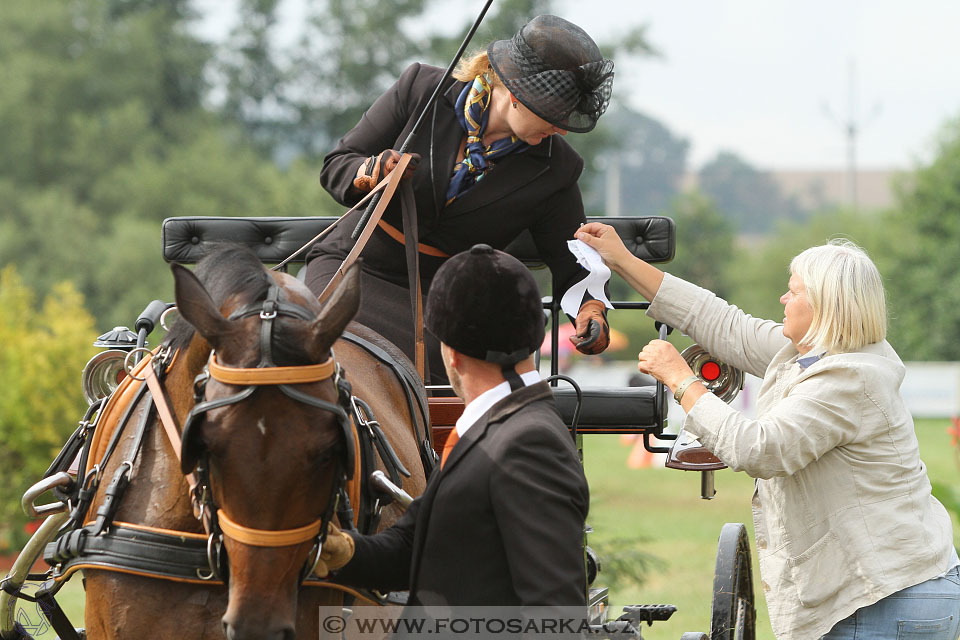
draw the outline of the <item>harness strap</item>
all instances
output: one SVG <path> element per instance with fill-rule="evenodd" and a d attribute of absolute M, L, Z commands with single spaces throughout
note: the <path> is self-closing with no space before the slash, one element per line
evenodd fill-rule
<path fill-rule="evenodd" d="M 422 291 L 419 264 L 419 252 L 417 248 L 418 230 L 418 223 L 412 187 L 408 181 L 403 183 L 400 194 L 402 218 L 406 235 L 405 250 L 407 265 L 409 294 L 411 299 L 411 307 L 414 332 L 414 358 L 417 371 L 424 384 L 428 383 L 429 373 L 425 352 Z"/>
<path fill-rule="evenodd" d="M 218 520 L 221 529 L 226 536 L 240 543 L 252 546 L 265 547 L 278 547 L 291 546 L 312 540 L 319 535 L 322 525 L 322 518 L 302 527 L 284 530 L 266 530 L 249 528 L 232 521 L 221 508 L 218 512 Z"/>
<path fill-rule="evenodd" d="M 405 244 L 405 234 L 401 231 L 387 222 L 381 219 L 377 225 L 393 239 L 401 244 Z M 449 254 L 435 247 L 417 242 L 417 248 L 420 253 L 434 257 L 445 258 L 450 258 Z"/>
<path fill-rule="evenodd" d="M 345 341 L 350 342 L 364 349 L 392 370 L 404 389 L 414 433 L 419 445 L 421 461 L 425 474 L 428 478 L 439 461 L 432 445 L 432 435 L 426 399 L 423 395 L 423 388 L 419 381 L 406 368 L 402 366 L 386 351 L 377 345 L 355 334 L 345 331 L 342 336 Z M 424 434 L 420 433 L 420 422 L 416 417 L 415 400 L 426 429 Z"/>
<path fill-rule="evenodd" d="M 182 445 L 179 426 L 168 404 L 163 386 L 157 376 L 153 366 L 147 365 L 145 372 L 145 378 L 159 416 L 161 424 L 175 454 L 178 464 L 181 460 Z M 186 476 L 191 496 L 199 483 L 194 472 L 190 472 Z M 152 358 L 152 354 L 148 357 Z"/>
<path fill-rule="evenodd" d="M 55 573 L 53 579 L 60 584 L 77 571 L 83 569 L 103 570 L 191 584 L 222 585 L 222 581 L 213 577 L 202 578 L 198 575 L 208 569 L 207 551 L 207 535 L 182 532 L 116 521 L 113 527 L 100 536 L 88 536 L 86 530 L 71 532 L 72 539 L 68 541 L 66 535 L 48 544 L 44 556 L 50 564 L 63 562 L 60 573 Z M 322 587 L 343 591 L 374 604 L 381 604 L 374 598 L 352 589 L 311 576 L 302 582 L 304 587 Z"/>
<path fill-rule="evenodd" d="M 212 353 L 208 365 L 211 376 L 216 380 L 222 383 L 240 386 L 257 385 L 300 384 L 321 381 L 331 377 L 335 371 L 336 363 L 332 357 L 323 363 L 313 365 L 293 366 L 280 366 L 249 368 L 227 367 L 219 364 L 215 353 Z"/>
<path fill-rule="evenodd" d="M 392 198 L 409 163 L 411 158 L 409 154 L 404 153 L 393 170 L 386 178 L 387 184 L 380 199 L 355 244 L 336 272 L 319 295 L 318 300 L 323 304 L 345 275 L 346 271 L 356 260 L 372 234 Z"/>

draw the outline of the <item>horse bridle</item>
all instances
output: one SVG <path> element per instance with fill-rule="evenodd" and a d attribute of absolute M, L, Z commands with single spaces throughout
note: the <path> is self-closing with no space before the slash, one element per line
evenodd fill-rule
<path fill-rule="evenodd" d="M 251 397 L 259 387 L 274 386 L 291 398 L 305 404 L 335 414 L 345 445 L 345 454 L 337 463 L 333 485 L 325 511 L 320 518 L 304 526 L 283 530 L 268 530 L 246 527 L 235 522 L 213 502 L 206 460 L 196 466 L 197 483 L 191 492 L 198 515 L 209 535 L 208 548 L 211 576 L 224 578 L 226 565 L 221 559 L 219 539 L 225 536 L 245 545 L 263 547 L 291 546 L 316 539 L 315 552 L 305 568 L 302 578 L 309 574 L 319 555 L 342 488 L 353 475 L 355 453 L 350 414 L 351 389 L 333 355 L 320 364 L 293 366 L 277 366 L 272 359 L 273 320 L 280 315 L 314 322 L 316 316 L 299 305 L 279 301 L 280 288 L 272 283 L 263 304 L 248 305 L 232 313 L 227 320 L 237 320 L 255 315 L 261 318 L 260 341 L 261 360 L 255 368 L 230 367 L 219 363 L 215 352 L 211 353 L 208 363 L 194 382 L 195 405 L 188 415 L 182 433 L 181 468 L 186 475 L 195 470 L 188 467 L 201 456 L 195 450 L 203 445 L 199 442 L 199 425 L 207 411 L 239 403 Z M 291 386 L 326 380 L 333 376 L 339 398 L 336 404 L 315 397 Z M 224 384 L 244 387 L 239 393 L 212 400 L 206 400 L 206 383 L 211 378 Z M 206 451 L 200 453 L 206 459 Z"/>

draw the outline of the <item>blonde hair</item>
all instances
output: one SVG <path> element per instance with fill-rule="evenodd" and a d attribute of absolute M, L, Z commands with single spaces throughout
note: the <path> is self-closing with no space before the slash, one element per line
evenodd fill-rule
<path fill-rule="evenodd" d="M 486 73 L 490 84 L 492 88 L 500 86 L 504 86 L 502 81 L 492 67 L 490 63 L 486 50 L 481 50 L 466 58 L 461 59 L 452 73 L 452 76 L 459 81 L 469 82 L 479 75 Z"/>
<path fill-rule="evenodd" d="M 881 275 L 865 251 L 849 240 L 832 240 L 826 245 L 809 248 L 792 259 L 789 271 L 801 280 L 805 286 L 807 299 L 812 308 L 812 320 L 809 330 L 799 343 L 832 353 L 840 353 L 858 350 L 864 346 L 885 339 L 887 326 L 885 296 Z"/>

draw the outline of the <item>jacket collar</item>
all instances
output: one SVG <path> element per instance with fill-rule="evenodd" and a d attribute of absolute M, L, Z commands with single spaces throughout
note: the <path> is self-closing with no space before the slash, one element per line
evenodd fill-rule
<path fill-rule="evenodd" d="M 549 385 L 545 382 L 541 381 L 518 390 L 512 393 L 491 407 L 486 414 L 477 420 L 467 431 L 450 454 L 440 473 L 444 474 L 449 472 L 464 455 L 480 440 L 485 436 L 490 426 L 503 421 L 524 407 L 533 402 L 552 397 Z"/>

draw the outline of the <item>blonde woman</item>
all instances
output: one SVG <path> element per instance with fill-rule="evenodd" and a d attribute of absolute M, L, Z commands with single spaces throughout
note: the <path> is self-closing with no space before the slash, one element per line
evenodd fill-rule
<path fill-rule="evenodd" d="M 409 150 L 420 157 L 418 166 L 410 172 L 418 218 L 418 242 L 424 298 L 435 273 L 448 257 L 482 242 L 500 250 L 528 229 L 553 276 L 553 295 L 559 296 L 587 275 L 567 249 L 566 242 L 585 218 L 578 180 L 583 167 L 582 159 L 563 138 L 568 132 L 589 132 L 608 106 L 612 91 L 613 62 L 604 58 L 594 41 L 579 27 L 557 16 L 543 15 L 531 20 L 511 39 L 493 42 L 486 50 L 463 63 L 451 79 L 445 80 L 441 95 L 425 116 L 424 126 Z M 325 158 L 320 181 L 336 200 L 351 207 L 397 164 L 397 152 L 443 75 L 443 69 L 415 63 L 404 72 L 393 87 L 383 94 Z M 413 358 L 414 334 L 409 295 L 399 198 L 394 199 L 364 250 L 363 281 L 364 296 L 357 320 L 382 334 Z M 352 246 L 352 225 L 342 225 L 339 230 L 313 248 L 308 256 L 306 283 L 319 294 Z M 610 338 L 603 303 L 585 296 L 577 316 L 577 348 L 588 354 L 604 351 Z M 429 361 L 435 383 L 446 380 L 438 342 L 427 334 Z"/>
<path fill-rule="evenodd" d="M 592 223 L 578 230 L 576 237 L 598 250 L 608 265 L 651 302 L 648 314 L 684 332 L 720 359 L 762 378 L 755 419 L 748 418 L 706 391 L 674 347 L 665 341 L 652 340 L 639 355 L 638 369 L 666 383 L 687 413 L 683 426 L 730 467 L 757 478 L 752 504 L 761 575 L 773 630 L 779 639 L 875 639 L 914 638 L 956 640 L 960 629 L 960 576 L 949 515 L 934 497 L 920 456 L 913 421 L 898 392 L 906 367 L 886 340 L 886 307 L 881 275 L 864 251 L 846 241 L 806 249 L 791 261 L 782 323 L 753 318 L 708 291 L 665 273 L 631 255 L 610 226 Z"/>

